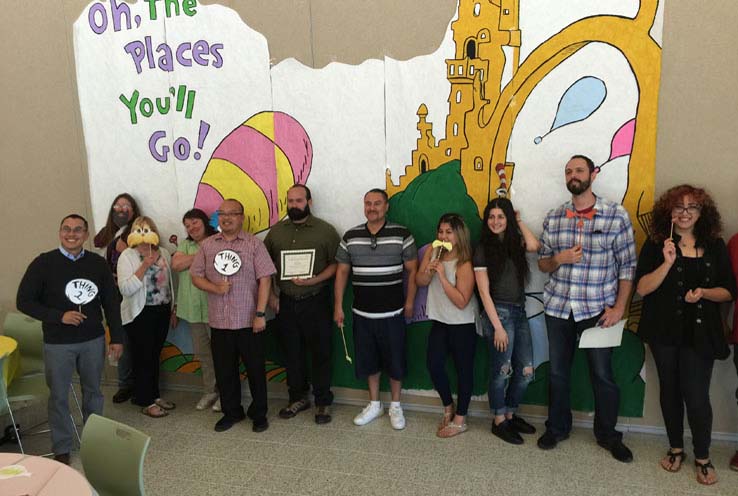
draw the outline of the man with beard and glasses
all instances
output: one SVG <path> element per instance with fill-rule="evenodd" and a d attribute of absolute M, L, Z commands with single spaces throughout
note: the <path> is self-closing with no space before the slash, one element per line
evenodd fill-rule
<path fill-rule="evenodd" d="M 285 419 L 293 418 L 300 412 L 310 408 L 306 353 L 310 353 L 312 368 L 311 374 L 316 408 L 315 421 L 318 425 L 331 422 L 330 406 L 334 398 L 331 389 L 331 351 L 332 325 L 330 307 L 329 281 L 333 278 L 336 271 L 335 255 L 340 239 L 334 227 L 311 214 L 312 199 L 309 187 L 297 183 L 287 191 L 288 217 L 272 227 L 265 239 L 265 245 L 278 271 L 273 281 L 269 304 L 277 316 L 278 334 L 286 362 L 289 404 L 279 412 L 279 417 Z"/>
<path fill-rule="evenodd" d="M 598 173 L 591 159 L 582 155 L 574 155 L 565 166 L 566 187 L 572 195 L 571 200 L 548 213 L 544 221 L 539 252 L 538 269 L 551 275 L 544 288 L 544 305 L 549 347 L 550 368 L 549 377 L 549 410 L 545 433 L 538 439 L 538 447 L 551 450 L 561 441 L 567 439 L 572 426 L 570 402 L 570 387 L 571 369 L 578 336 L 586 329 L 597 326 L 610 327 L 621 321 L 632 288 L 636 264 L 636 258 L 633 228 L 627 212 L 621 205 L 596 196 L 590 188 Z M 615 459 L 626 463 L 632 461 L 632 452 L 622 443 L 622 434 L 616 430 L 619 402 L 619 388 L 615 382 L 611 364 L 613 348 L 590 348 L 585 350 L 589 367 L 595 402 L 594 432 L 598 444 L 609 451 Z"/>

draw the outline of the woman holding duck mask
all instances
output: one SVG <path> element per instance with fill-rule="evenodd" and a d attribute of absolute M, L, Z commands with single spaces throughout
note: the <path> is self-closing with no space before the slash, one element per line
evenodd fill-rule
<path fill-rule="evenodd" d="M 416 276 L 417 286 L 428 286 L 427 313 L 432 322 L 427 349 L 427 364 L 434 386 L 443 402 L 444 414 L 436 435 L 442 438 L 452 437 L 466 431 L 467 427 L 465 420 L 472 393 L 474 356 L 477 338 L 474 321 L 478 306 L 474 293 L 474 276 L 471 260 L 472 251 L 469 231 L 460 215 L 449 213 L 441 216 L 437 228 L 437 239 L 427 248 Z M 454 406 L 449 380 L 445 370 L 446 359 L 449 354 L 453 357 L 458 379 L 456 410 Z"/>
<path fill-rule="evenodd" d="M 123 297 L 121 305 L 121 317 L 130 342 L 134 375 L 133 403 L 142 407 L 142 414 L 156 418 L 166 416 L 176 405 L 161 398 L 159 391 L 159 357 L 170 326 L 176 322 L 174 311 L 174 292 L 169 253 L 159 245 L 158 229 L 152 220 L 147 217 L 140 217 L 134 220 L 130 234 L 127 239 L 128 247 L 121 253 L 117 268 L 119 289 Z"/>

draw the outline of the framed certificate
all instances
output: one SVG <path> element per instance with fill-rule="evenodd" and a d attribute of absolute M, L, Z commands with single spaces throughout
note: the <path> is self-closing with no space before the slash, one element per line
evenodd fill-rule
<path fill-rule="evenodd" d="M 281 275 L 280 280 L 289 280 L 293 278 L 309 278 L 313 276 L 313 270 L 315 258 L 315 249 L 306 249 L 302 250 L 281 250 Z"/>

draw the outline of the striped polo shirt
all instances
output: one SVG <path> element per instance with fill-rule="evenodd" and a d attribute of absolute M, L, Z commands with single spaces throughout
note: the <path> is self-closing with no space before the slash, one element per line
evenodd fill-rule
<path fill-rule="evenodd" d="M 404 262 L 417 259 L 417 250 L 413 236 L 406 227 L 388 222 L 373 236 L 364 224 L 356 226 L 348 230 L 344 235 L 337 250 L 336 259 L 338 263 L 352 265 L 352 282 L 354 294 L 353 311 L 363 317 L 377 319 L 395 316 L 402 313 L 404 305 L 403 280 Z"/>

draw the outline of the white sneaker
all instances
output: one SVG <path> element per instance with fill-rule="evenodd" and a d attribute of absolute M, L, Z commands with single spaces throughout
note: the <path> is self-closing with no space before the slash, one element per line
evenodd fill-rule
<path fill-rule="evenodd" d="M 219 398 L 218 393 L 208 393 L 203 395 L 195 407 L 198 410 L 204 410 L 212 406 Z"/>
<path fill-rule="evenodd" d="M 362 426 L 367 424 L 384 414 L 384 410 L 381 405 L 381 403 L 379 407 L 374 407 L 371 402 L 352 420 L 355 425 Z"/>
<path fill-rule="evenodd" d="M 212 411 L 217 412 L 221 412 L 222 410 L 221 405 L 221 401 L 219 397 L 215 403 L 214 403 L 212 407 Z"/>
<path fill-rule="evenodd" d="M 391 406 L 389 409 L 389 414 L 391 426 L 396 430 L 401 430 L 405 428 L 406 424 L 402 408 L 399 406 Z"/>

